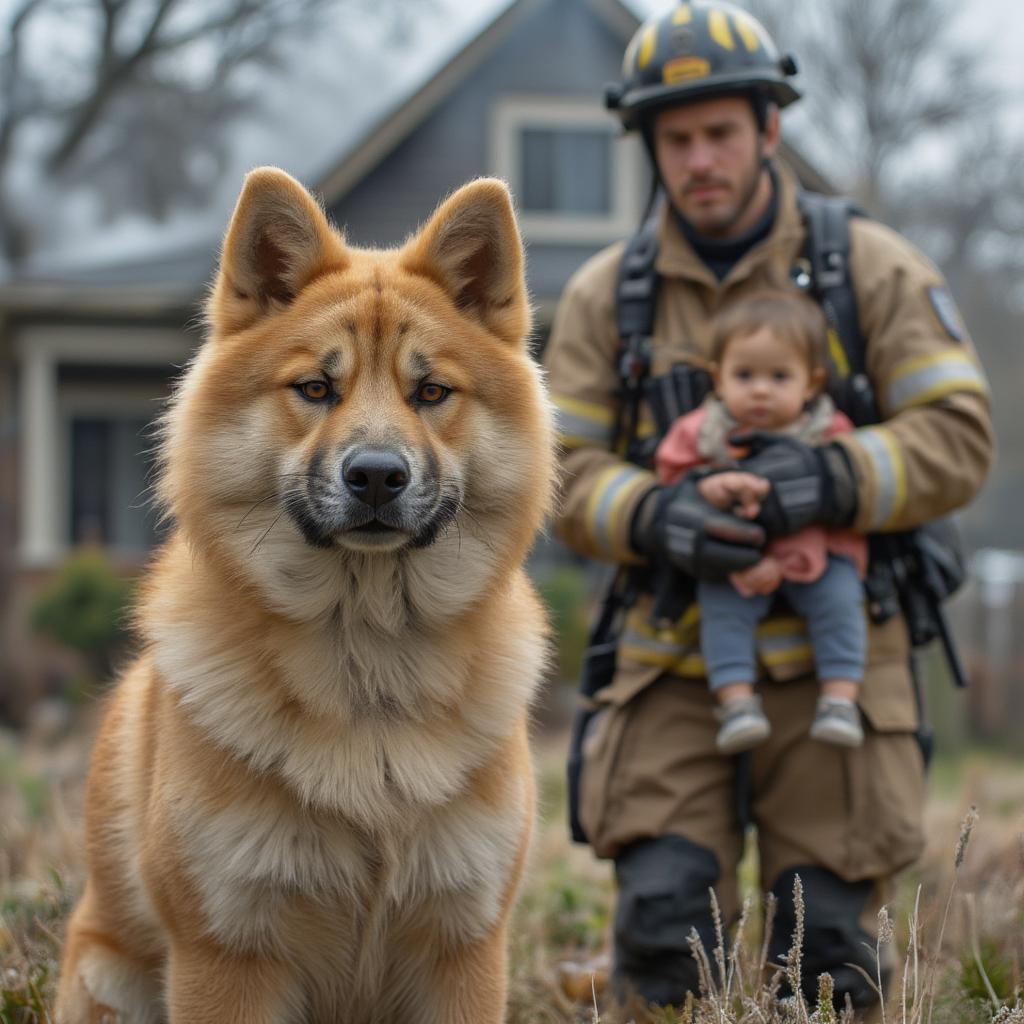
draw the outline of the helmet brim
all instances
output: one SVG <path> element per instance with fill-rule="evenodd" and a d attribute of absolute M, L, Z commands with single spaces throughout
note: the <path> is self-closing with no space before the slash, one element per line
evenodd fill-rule
<path fill-rule="evenodd" d="M 700 82 L 684 82 L 673 88 L 660 84 L 630 90 L 620 97 L 614 108 L 621 118 L 624 128 L 628 130 L 636 129 L 645 118 L 660 110 L 720 96 L 732 96 L 753 92 L 762 92 L 781 109 L 800 99 L 802 94 L 785 79 L 770 77 L 752 77 L 748 71 L 734 73 L 717 75 Z"/>

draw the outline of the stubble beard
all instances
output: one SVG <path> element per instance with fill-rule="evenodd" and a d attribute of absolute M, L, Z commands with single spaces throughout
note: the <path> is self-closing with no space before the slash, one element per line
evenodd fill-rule
<path fill-rule="evenodd" d="M 767 169 L 762 148 L 759 143 L 756 160 L 751 175 L 741 188 L 739 199 L 731 208 L 715 219 L 698 222 L 683 214 L 684 218 L 690 222 L 699 234 L 712 239 L 727 239 L 732 229 L 744 216 L 752 203 L 757 192 L 762 178 Z"/>

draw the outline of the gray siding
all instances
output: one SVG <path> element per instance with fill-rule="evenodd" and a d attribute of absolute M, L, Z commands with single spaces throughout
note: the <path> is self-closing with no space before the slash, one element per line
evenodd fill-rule
<path fill-rule="evenodd" d="M 604 83 L 617 76 L 624 44 L 587 5 L 586 0 L 545 0 L 523 16 L 497 48 L 461 85 L 366 177 L 330 209 L 332 215 L 353 243 L 361 245 L 395 245 L 427 218 L 439 200 L 467 180 L 489 172 L 488 151 L 492 105 L 501 96 L 557 95 L 592 100 L 602 94 Z M 529 251 L 528 272 L 531 293 L 538 299 L 556 298 L 571 273 L 600 246 L 532 244 Z"/>

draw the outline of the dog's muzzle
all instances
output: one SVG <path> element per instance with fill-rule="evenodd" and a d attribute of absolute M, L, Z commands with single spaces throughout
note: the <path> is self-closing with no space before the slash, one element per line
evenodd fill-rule
<path fill-rule="evenodd" d="M 407 461 L 399 453 L 385 449 L 365 448 L 351 453 L 342 466 L 342 481 L 347 490 L 376 513 L 378 509 L 395 499 L 405 491 L 410 481 L 410 473 Z"/>
<path fill-rule="evenodd" d="M 337 544 L 362 550 L 378 550 L 400 546 L 422 547 L 430 545 L 455 519 L 462 500 L 457 487 L 442 485 L 436 461 L 429 458 L 417 466 L 399 449 L 385 446 L 359 445 L 349 448 L 332 468 L 329 457 L 322 452 L 313 457 L 304 485 L 289 491 L 284 507 L 309 543 L 320 548 Z"/>

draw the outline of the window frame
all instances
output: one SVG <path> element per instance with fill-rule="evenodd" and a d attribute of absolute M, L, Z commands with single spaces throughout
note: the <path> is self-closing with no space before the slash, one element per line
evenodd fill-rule
<path fill-rule="evenodd" d="M 166 396 L 160 395 L 154 396 L 150 389 L 139 385 L 115 386 L 102 386 L 62 383 L 59 389 L 59 458 L 61 473 L 58 498 L 63 518 L 60 533 L 60 540 L 66 551 L 74 548 L 72 521 L 72 426 L 75 419 L 94 418 L 120 423 L 142 420 L 152 423 L 161 413 L 166 404 Z M 104 549 L 119 559 L 133 559 L 148 556 L 153 549 L 128 547 L 112 538 L 104 543 Z"/>
<path fill-rule="evenodd" d="M 506 95 L 496 100 L 492 107 L 489 163 L 493 173 L 507 181 L 515 197 L 522 196 L 522 134 L 525 129 L 554 130 L 599 130 L 608 133 L 610 163 L 611 209 L 607 215 L 595 215 L 533 212 L 517 208 L 520 230 L 527 241 L 561 244 L 595 243 L 606 244 L 630 234 L 636 229 L 643 192 L 641 162 L 643 158 L 635 139 L 620 134 L 613 119 L 603 107 L 592 99 L 537 95 L 523 96 Z"/>
<path fill-rule="evenodd" d="M 70 520 L 67 486 L 68 455 L 64 393 L 84 385 L 59 380 L 61 366 L 73 364 L 100 368 L 134 366 L 170 371 L 185 364 L 196 350 L 196 338 L 179 328 L 140 324 L 81 323 L 71 322 L 27 324 L 16 328 L 11 342 L 16 368 L 15 413 L 18 431 L 16 452 L 16 563 L 21 570 L 48 569 L 59 563 L 69 551 L 67 524 Z M 80 407 L 111 399 L 111 393 L 89 383 L 89 394 L 67 395 L 69 405 Z M 147 389 L 148 412 L 154 411 L 153 399 L 167 397 L 165 388 L 157 395 Z M 126 559 L 113 552 L 120 562 L 136 565 L 138 558 Z M 118 406 L 127 386 L 117 385 Z"/>

